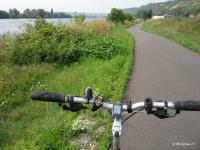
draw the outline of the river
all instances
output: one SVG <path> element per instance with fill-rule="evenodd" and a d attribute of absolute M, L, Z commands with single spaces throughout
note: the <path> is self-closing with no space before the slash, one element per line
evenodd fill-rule
<path fill-rule="evenodd" d="M 20 33 L 24 31 L 24 28 L 26 24 L 34 24 L 35 19 L 0 19 L 0 35 L 1 35 L 8 32 L 13 33 Z M 70 20 L 70 18 L 53 18 L 49 19 L 45 19 L 49 22 L 54 23 L 56 24 L 59 23 L 63 24 L 69 22 Z M 86 21 L 94 20 L 96 18 L 86 18 Z"/>

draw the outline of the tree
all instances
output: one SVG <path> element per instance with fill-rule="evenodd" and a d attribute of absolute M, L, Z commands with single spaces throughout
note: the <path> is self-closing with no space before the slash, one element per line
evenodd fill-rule
<path fill-rule="evenodd" d="M 23 11 L 23 17 L 26 18 L 32 18 L 31 10 L 29 9 L 27 9 Z"/>
<path fill-rule="evenodd" d="M 37 18 L 38 14 L 36 9 L 32 9 L 31 12 L 31 18 Z"/>
<path fill-rule="evenodd" d="M 142 9 L 137 12 L 137 17 L 141 19 L 146 19 L 146 13 L 144 9 Z"/>
<path fill-rule="evenodd" d="M 6 19 L 4 18 L 9 18 L 9 14 L 5 11 L 0 10 L 0 18 L 4 19 L 2 18 Z"/>
<path fill-rule="evenodd" d="M 51 9 L 51 12 L 46 11 L 42 9 L 35 9 L 29 10 L 31 9 L 28 9 L 24 10 L 22 17 L 23 16 L 25 18 L 39 18 L 37 17 L 42 18 L 69 18 L 72 16 L 63 12 L 53 12 L 53 9 Z"/>
<path fill-rule="evenodd" d="M 124 22 L 126 18 L 122 10 L 115 8 L 113 8 L 109 14 L 108 13 L 107 19 L 115 23 L 124 23 Z"/>
<path fill-rule="evenodd" d="M 125 19 L 131 21 L 134 19 L 132 15 L 129 13 L 125 13 L 124 16 L 125 14 Z"/>
<path fill-rule="evenodd" d="M 12 8 L 14 9 L 9 9 L 9 17 L 12 18 L 18 18 L 20 13 L 16 8 Z"/>
<path fill-rule="evenodd" d="M 54 13 L 53 8 L 51 8 L 51 18 L 52 18 Z"/>
<path fill-rule="evenodd" d="M 45 18 L 46 14 L 46 12 L 42 9 L 38 9 L 37 12 L 37 17 Z"/>
<path fill-rule="evenodd" d="M 152 9 L 147 10 L 147 11 L 143 9 L 142 9 L 138 11 L 137 16 L 138 18 L 143 19 L 151 19 L 152 17 Z"/>
<path fill-rule="evenodd" d="M 151 19 L 152 17 L 152 9 L 148 9 L 150 10 L 146 11 L 146 18 Z"/>

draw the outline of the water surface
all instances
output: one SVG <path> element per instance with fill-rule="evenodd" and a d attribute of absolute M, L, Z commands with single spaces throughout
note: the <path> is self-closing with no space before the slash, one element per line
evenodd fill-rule
<path fill-rule="evenodd" d="M 0 19 L 0 33 L 1 35 L 8 32 L 13 33 L 20 33 L 24 31 L 24 28 L 26 24 L 34 24 L 35 19 Z M 45 19 L 49 22 L 54 23 L 56 24 L 59 23 L 63 24 L 69 22 L 70 20 L 70 18 L 53 18 L 49 19 Z M 94 20 L 94 18 L 86 18 L 86 21 Z"/>

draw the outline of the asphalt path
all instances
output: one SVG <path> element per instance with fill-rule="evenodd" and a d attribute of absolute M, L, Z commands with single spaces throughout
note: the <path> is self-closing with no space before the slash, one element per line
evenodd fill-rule
<path fill-rule="evenodd" d="M 128 29 L 134 36 L 136 41 L 134 64 L 134 70 L 130 76 L 128 84 L 126 89 L 125 98 L 134 101 L 142 101 L 146 97 L 151 97 L 156 100 L 167 100 L 171 101 L 182 100 L 200 100 L 200 57 L 189 50 L 172 41 L 157 35 L 140 31 L 140 25 L 137 25 Z M 148 115 L 143 112 L 137 114 L 128 120 L 123 126 L 121 142 L 121 149 L 124 150 L 188 150 L 200 150 L 200 112 L 182 112 L 174 118 L 166 119 L 159 119 L 152 115 Z"/>

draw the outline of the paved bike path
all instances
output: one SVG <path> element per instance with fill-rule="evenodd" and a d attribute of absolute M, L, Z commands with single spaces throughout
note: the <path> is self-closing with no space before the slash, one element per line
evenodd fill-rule
<path fill-rule="evenodd" d="M 128 29 L 134 36 L 136 41 L 134 70 L 130 76 L 125 95 L 125 98 L 137 101 L 138 100 L 142 100 L 146 97 L 151 97 L 158 100 L 160 99 L 173 101 L 180 100 L 200 100 L 200 56 L 197 55 L 168 39 L 153 34 L 140 31 L 140 24 Z M 121 145 L 121 150 L 171 150 L 175 149 L 186 150 L 200 150 L 200 112 L 182 112 L 174 118 L 161 120 L 151 115 L 146 115 L 146 113 L 138 113 L 127 121 L 123 126 Z"/>

